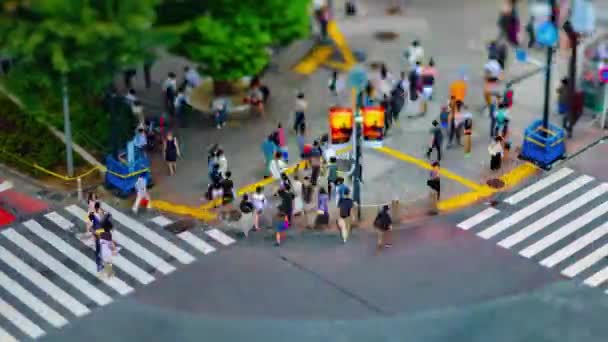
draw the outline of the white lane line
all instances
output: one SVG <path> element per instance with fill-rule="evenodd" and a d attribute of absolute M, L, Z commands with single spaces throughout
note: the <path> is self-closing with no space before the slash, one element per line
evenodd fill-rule
<path fill-rule="evenodd" d="M 134 219 L 111 207 L 105 203 L 102 203 L 102 208 L 110 213 L 115 220 L 157 246 L 163 250 L 183 264 L 189 264 L 196 260 L 194 257 L 160 235 Z"/>
<path fill-rule="evenodd" d="M 608 256 L 608 244 L 604 245 L 568 267 L 561 272 L 564 275 L 568 277 L 573 277 L 577 275 L 593 265 L 604 258 Z"/>
<path fill-rule="evenodd" d="M 185 232 L 178 233 L 177 236 L 184 241 L 189 244 L 193 247 L 201 252 L 205 255 L 213 252 L 217 249 L 205 241 L 188 231 L 183 231 Z M 173 221 L 161 215 L 149 220 L 162 227 L 164 227 L 174 222 Z"/>
<path fill-rule="evenodd" d="M 595 199 L 608 191 L 608 184 L 605 183 L 600 185 L 580 196 L 563 206 L 557 209 L 548 215 L 541 218 L 535 222 L 509 236 L 498 243 L 499 246 L 506 248 L 510 248 L 528 238 L 555 222 Z"/>
<path fill-rule="evenodd" d="M 5 330 L 0 327 L 0 341 L 5 342 L 18 342 L 18 341 L 15 337 L 10 334 Z"/>
<path fill-rule="evenodd" d="M 94 276 L 97 275 L 95 262 L 51 232 L 45 229 L 34 220 L 30 220 L 23 223 L 24 226 L 42 239 L 48 242 L 58 251 L 62 253 L 77 264 Z M 110 278 L 103 278 L 102 281 L 107 285 L 117 291 L 119 294 L 124 295 L 131 293 L 134 289 L 115 276 Z"/>
<path fill-rule="evenodd" d="M 219 230 L 214 228 L 205 232 L 208 235 L 223 245 L 227 246 L 235 242 L 236 241 L 229 236 Z"/>
<path fill-rule="evenodd" d="M 584 284 L 585 284 L 592 287 L 596 287 L 602 284 L 607 280 L 608 280 L 608 266 L 606 267 L 605 267 L 588 278 L 584 280 Z"/>
<path fill-rule="evenodd" d="M 12 188 L 13 186 L 13 184 L 9 181 L 4 181 L 0 183 L 0 192 L 3 192 L 8 190 Z"/>
<path fill-rule="evenodd" d="M 525 257 L 530 258 L 546 249 L 566 237 L 585 226 L 594 220 L 608 212 L 608 202 L 605 202 L 571 222 L 570 222 L 547 236 L 522 250 L 520 254 Z"/>
<path fill-rule="evenodd" d="M 12 294 L 12 295 L 53 326 L 59 328 L 69 323 L 66 319 L 35 296 L 31 292 L 27 290 L 18 283 L 7 276 L 4 272 L 0 271 L 0 285 L 8 292 Z"/>
<path fill-rule="evenodd" d="M 118 244 L 120 244 L 123 248 L 127 249 L 139 258 L 164 274 L 168 274 L 176 270 L 175 268 L 164 260 L 128 237 L 115 228 L 112 230 L 112 234 Z M 80 211 L 84 212 L 85 211 L 74 205 L 65 208 L 66 210 L 76 212 Z M 79 208 L 76 210 L 72 207 Z"/>
<path fill-rule="evenodd" d="M 42 275 L 9 251 L 1 246 L 0 247 L 0 258 L 4 263 L 12 268 L 33 284 L 46 293 L 52 298 L 71 312 L 78 317 L 80 317 L 90 313 L 89 309 L 64 291 L 55 285 Z"/>
<path fill-rule="evenodd" d="M 571 243 L 565 247 L 557 251 L 548 257 L 542 260 L 540 263 L 542 265 L 550 268 L 561 262 L 595 241 L 599 239 L 608 233 L 608 223 L 604 223 L 604 224 L 589 232 Z"/>
<path fill-rule="evenodd" d="M 18 311 L 12 306 L 1 298 L 0 299 L 0 315 L 4 316 L 6 319 L 12 323 L 24 333 L 30 337 L 34 339 L 39 338 L 45 335 L 45 332 L 37 325 L 31 321 Z"/>
<path fill-rule="evenodd" d="M 162 227 L 164 227 L 168 225 L 173 223 L 173 221 L 168 218 L 161 215 L 151 219 L 150 221 Z"/>
<path fill-rule="evenodd" d="M 527 206 L 504 219 L 477 234 L 479 236 L 485 239 L 489 239 L 516 224 L 540 210 L 559 200 L 593 180 L 593 178 L 587 175 L 583 175 L 571 182 L 539 200 Z"/>
<path fill-rule="evenodd" d="M 101 306 L 111 303 L 113 299 L 95 287 L 47 253 L 11 228 L 10 228 L 1 233 L 4 236 L 32 257 L 37 260 L 73 286 L 96 303 Z"/>
<path fill-rule="evenodd" d="M 511 196 L 507 198 L 504 202 L 514 205 L 523 200 L 529 197 L 535 193 L 566 177 L 575 171 L 568 168 L 562 168 L 556 172 L 525 188 Z"/>
<path fill-rule="evenodd" d="M 141 283 L 145 285 L 149 284 L 156 279 L 151 275 L 134 264 L 121 255 L 119 254 L 112 258 L 113 266 L 118 268 L 122 270 Z M 82 221 L 86 223 L 86 212 L 80 208 L 74 205 L 75 206 L 66 207 L 66 209 L 69 213 L 78 218 Z M 81 240 L 83 244 L 89 247 L 89 248 L 94 249 L 94 244 L 88 244 Z M 115 236 L 117 230 L 113 230 L 113 235 Z"/>
<path fill-rule="evenodd" d="M 68 231 L 74 227 L 74 224 L 56 212 L 51 212 L 49 213 L 44 215 L 45 217 L 65 231 Z"/>
<path fill-rule="evenodd" d="M 488 208 L 484 210 L 464 221 L 456 226 L 464 230 L 468 230 L 473 227 L 481 223 L 499 213 L 500 211 L 492 207 L 488 207 Z"/>

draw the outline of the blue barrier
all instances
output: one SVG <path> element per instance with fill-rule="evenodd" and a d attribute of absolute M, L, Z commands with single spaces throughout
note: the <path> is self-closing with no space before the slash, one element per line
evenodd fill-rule
<path fill-rule="evenodd" d="M 548 129 L 543 128 L 542 124 L 542 120 L 535 120 L 525 131 L 520 158 L 530 161 L 542 168 L 546 169 L 550 168 L 551 164 L 556 161 L 565 157 L 566 153 L 565 144 L 565 139 L 566 135 L 563 129 L 550 123 Z"/>
<path fill-rule="evenodd" d="M 131 166 L 125 161 L 118 159 L 111 155 L 107 155 L 105 161 L 105 163 L 107 170 L 105 177 L 105 186 L 110 189 L 116 189 L 115 194 L 121 197 L 128 197 L 134 190 L 135 184 L 140 175 L 143 174 L 146 178 L 148 186 L 152 186 L 153 183 L 150 171 L 150 163 L 149 159 L 143 156 L 137 157 Z"/>

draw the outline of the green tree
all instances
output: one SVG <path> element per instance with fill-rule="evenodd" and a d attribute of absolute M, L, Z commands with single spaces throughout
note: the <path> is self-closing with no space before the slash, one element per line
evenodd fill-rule
<path fill-rule="evenodd" d="M 16 0 L 17 5 L 6 7 L 0 15 L 0 52 L 13 57 L 16 62 L 8 76 L 0 79 L 4 89 L 8 89 L 27 106 L 28 115 L 61 128 L 63 119 L 61 113 L 61 81 L 64 76 L 69 84 L 71 107 L 75 137 L 88 135 L 100 145 L 106 144 L 109 133 L 108 113 L 103 111 L 101 103 L 104 88 L 110 85 L 116 74 L 125 68 L 139 63 L 150 56 L 154 48 L 166 41 L 170 41 L 171 36 L 152 29 L 156 13 L 154 9 L 160 0 L 109 0 L 99 1 L 77 0 Z"/>
<path fill-rule="evenodd" d="M 271 37 L 269 33 L 263 30 L 262 25 L 258 17 L 242 8 L 237 15 L 230 17 L 225 17 L 217 19 L 207 15 L 198 18 L 188 27 L 182 37 L 181 42 L 174 47 L 174 52 L 201 63 L 202 71 L 214 79 L 216 93 L 221 93 L 227 91 L 226 84 L 245 76 L 258 74 L 269 62 L 270 56 L 267 48 L 271 42 Z"/>

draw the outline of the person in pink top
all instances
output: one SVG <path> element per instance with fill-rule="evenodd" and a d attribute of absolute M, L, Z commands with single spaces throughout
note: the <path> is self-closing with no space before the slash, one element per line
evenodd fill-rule
<path fill-rule="evenodd" d="M 420 78 L 421 80 L 423 101 L 421 103 L 421 114 L 426 114 L 428 106 L 428 102 L 432 99 L 433 89 L 434 84 L 437 76 L 437 72 L 433 58 L 431 58 L 427 66 L 423 67 Z"/>
<path fill-rule="evenodd" d="M 279 147 L 280 150 L 284 160 L 288 163 L 288 148 L 285 133 L 285 131 L 281 124 L 282 123 L 279 123 L 277 128 L 277 132 Z"/>

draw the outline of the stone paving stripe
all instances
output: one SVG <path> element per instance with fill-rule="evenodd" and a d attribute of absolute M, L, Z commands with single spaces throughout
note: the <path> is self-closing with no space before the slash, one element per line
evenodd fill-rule
<path fill-rule="evenodd" d="M 541 199 L 527 206 L 486 229 L 479 233 L 477 235 L 485 239 L 489 239 L 514 225 L 544 208 L 557 201 L 595 179 L 587 175 L 583 175 Z"/>
<path fill-rule="evenodd" d="M 550 268 L 558 264 L 569 257 L 581 250 L 595 241 L 608 234 L 608 223 L 604 223 L 604 224 L 598 227 L 579 238 L 571 243 L 565 247 L 557 251 L 551 255 L 541 261 L 540 264 L 546 267 Z"/>
<path fill-rule="evenodd" d="M 51 232 L 42 227 L 40 224 L 33 220 L 30 220 L 23 223 L 30 231 L 49 243 L 51 245 L 57 250 L 73 261 L 94 276 L 97 276 L 96 266 L 95 262 Z M 124 295 L 131 293 L 134 289 L 116 276 L 109 278 L 103 278 L 101 279 L 104 283 L 118 292 L 119 294 Z"/>
<path fill-rule="evenodd" d="M 0 285 L 8 292 L 50 324 L 56 328 L 60 328 L 68 323 L 66 319 L 35 296 L 18 283 L 5 274 L 4 272 L 0 271 Z"/>
<path fill-rule="evenodd" d="M 77 289 L 96 303 L 101 306 L 111 303 L 113 299 L 95 287 L 47 253 L 11 228 L 10 228 L 1 233 L 9 240 L 19 247 L 25 252 L 55 273 Z"/>
<path fill-rule="evenodd" d="M 572 265 L 565 269 L 561 273 L 568 277 L 573 277 L 579 274 L 599 261 L 603 259 L 608 256 L 608 245 L 607 243 L 593 252 Z"/>
<path fill-rule="evenodd" d="M 581 216 L 534 243 L 522 250 L 519 254 L 525 257 L 530 258 L 563 239 L 571 234 L 584 227 L 591 222 L 608 212 L 608 202 L 605 202 Z"/>
<path fill-rule="evenodd" d="M 527 187 L 504 200 L 508 204 L 514 205 L 527 198 L 539 191 L 564 178 L 570 174 L 574 172 L 574 171 L 568 168 L 563 168 L 558 171 Z"/>
<path fill-rule="evenodd" d="M 11 189 L 13 186 L 13 184 L 9 181 L 4 181 L 0 183 L 0 192 L 2 192 Z"/>
<path fill-rule="evenodd" d="M 18 342 L 18 341 L 15 337 L 10 334 L 5 330 L 0 327 L 0 341 L 7 342 Z"/>
<path fill-rule="evenodd" d="M 581 196 L 574 199 L 565 205 L 558 208 L 550 214 L 543 217 L 533 223 L 511 235 L 499 242 L 498 245 L 505 248 L 510 248 L 526 239 L 562 218 L 602 195 L 608 191 L 608 184 L 604 183 L 587 192 Z"/>
<path fill-rule="evenodd" d="M 386 147 L 379 147 L 381 148 L 376 148 L 376 150 L 401 160 L 418 166 L 431 171 L 432 167 L 427 161 L 413 157 L 402 152 Z M 440 174 L 465 186 L 476 191 L 487 192 L 487 187 L 480 185 L 475 182 L 460 176 L 444 168 L 440 169 Z"/>
<path fill-rule="evenodd" d="M 52 283 L 45 277 L 31 267 L 6 249 L 0 246 L 0 260 L 1 260 L 31 282 L 34 285 L 46 293 L 52 298 L 71 312 L 78 317 L 80 317 L 90 313 L 90 310 L 84 305 L 79 302 L 60 288 Z"/>
<path fill-rule="evenodd" d="M 105 203 L 102 203 L 102 208 L 112 215 L 112 219 L 131 230 L 163 250 L 183 264 L 191 264 L 195 259 L 194 257 L 160 235 L 134 219 L 113 208 Z"/>
<path fill-rule="evenodd" d="M 215 228 L 205 232 L 206 234 L 215 240 L 224 245 L 227 246 L 235 242 L 235 240 L 219 230 Z"/>
<path fill-rule="evenodd" d="M 142 284 L 146 285 L 152 283 L 155 279 L 154 277 L 131 262 L 121 255 L 119 254 L 113 257 L 113 266 L 118 268 L 125 272 L 138 281 Z M 76 206 L 71 206 L 66 208 L 66 210 L 76 217 L 80 219 L 81 221 L 86 222 L 85 215 L 86 217 L 86 212 L 80 208 Z M 84 241 L 81 240 L 82 243 L 87 246 L 91 249 L 94 249 L 94 244 L 88 244 Z M 116 236 L 116 231 L 114 230 L 112 235 Z"/>
<path fill-rule="evenodd" d="M 457 227 L 458 227 L 464 230 L 468 230 L 490 218 L 500 212 L 500 211 L 492 207 L 489 207 L 474 216 L 458 224 Z"/>
<path fill-rule="evenodd" d="M 66 231 L 68 231 L 74 227 L 74 224 L 56 212 L 51 212 L 49 213 L 44 215 L 47 219 L 54 223 L 62 229 Z"/>
<path fill-rule="evenodd" d="M 602 284 L 608 280 L 608 265 L 601 270 L 597 272 L 588 278 L 584 280 L 584 284 L 585 284 L 592 287 L 596 287 Z"/>
<path fill-rule="evenodd" d="M 199 238 L 195 235 L 188 231 L 185 231 L 177 234 L 178 237 L 190 245 L 201 252 L 205 255 L 209 254 L 215 251 L 216 249 L 205 241 Z M 149 220 L 155 223 L 162 227 L 166 226 L 174 222 L 173 221 L 161 215 Z"/>
<path fill-rule="evenodd" d="M 0 299 L 0 314 L 31 338 L 36 339 L 41 337 L 45 335 L 45 332 L 37 325 L 31 321 L 18 311 L 12 306 L 1 298 Z"/>

